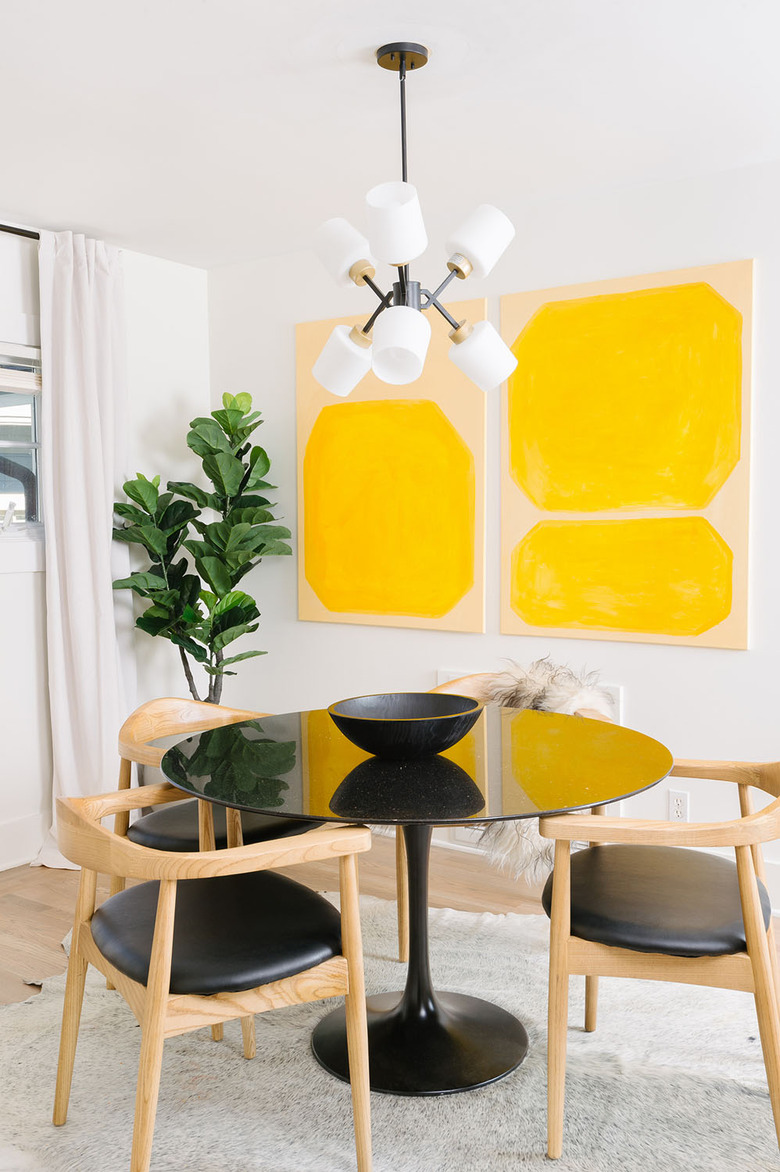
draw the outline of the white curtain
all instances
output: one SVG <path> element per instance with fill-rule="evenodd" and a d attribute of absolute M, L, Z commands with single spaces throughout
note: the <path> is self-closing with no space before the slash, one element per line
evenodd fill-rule
<path fill-rule="evenodd" d="M 43 517 L 45 526 L 48 670 L 53 760 L 53 820 L 57 795 L 76 796 L 111 790 L 117 783 L 117 731 L 133 697 L 128 696 L 120 660 L 112 580 L 129 573 L 128 547 L 112 542 L 112 505 L 124 476 L 126 381 L 124 296 L 120 253 L 100 242 L 67 232 L 42 232 L 39 252 L 42 368 L 41 420 Z M 55 867 L 72 867 L 58 852 L 54 825 L 35 863 Z M 129 592 L 120 598 L 120 625 L 126 624 Z"/>

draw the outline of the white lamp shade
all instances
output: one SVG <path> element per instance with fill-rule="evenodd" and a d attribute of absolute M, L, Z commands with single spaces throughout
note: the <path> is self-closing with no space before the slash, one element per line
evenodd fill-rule
<path fill-rule="evenodd" d="M 342 396 L 348 395 L 371 368 L 371 348 L 358 345 L 350 337 L 350 328 L 345 325 L 338 325 L 332 331 L 312 370 L 313 378 L 331 394 Z"/>
<path fill-rule="evenodd" d="M 427 247 L 428 241 L 416 188 L 407 182 L 395 181 L 376 186 L 369 191 L 366 197 L 368 212 L 369 234 L 373 255 L 385 262 L 395 266 L 403 265 L 419 257 Z"/>
<path fill-rule="evenodd" d="M 449 351 L 449 356 L 453 363 L 479 387 L 484 391 L 489 391 L 505 380 L 514 370 L 518 364 L 516 357 L 503 341 L 493 326 L 489 322 L 482 321 L 475 323 L 472 331 L 465 340 L 457 344 L 453 344 Z"/>
<path fill-rule="evenodd" d="M 422 374 L 431 334 L 430 324 L 421 311 L 407 306 L 389 307 L 379 315 L 374 326 L 372 366 L 375 374 L 384 382 L 395 385 L 401 385 L 413 382 Z"/>
<path fill-rule="evenodd" d="M 515 235 L 515 230 L 510 220 L 497 208 L 488 204 L 483 204 L 476 208 L 449 238 L 446 247 L 450 256 L 456 253 L 466 257 L 472 266 L 474 275 L 479 278 L 487 276 L 511 242 Z"/>
<path fill-rule="evenodd" d="M 312 243 L 315 251 L 323 265 L 339 284 L 349 286 L 353 283 L 349 275 L 350 270 L 354 263 L 361 260 L 371 260 L 371 252 L 368 240 L 344 218 L 337 217 L 325 221 L 315 233 Z"/>

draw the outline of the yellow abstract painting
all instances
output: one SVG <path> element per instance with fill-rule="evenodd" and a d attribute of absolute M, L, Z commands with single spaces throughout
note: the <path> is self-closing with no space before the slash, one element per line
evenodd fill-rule
<path fill-rule="evenodd" d="M 297 329 L 299 479 L 299 618 L 312 620 L 469 631 L 484 631 L 484 548 L 485 396 L 447 359 L 447 330 L 434 331 L 423 376 L 407 386 L 387 386 L 370 373 L 345 401 L 331 396 L 311 376 L 311 366 L 334 325 L 360 323 L 360 318 L 300 324 Z M 485 319 L 485 303 L 480 301 L 458 304 L 452 309 L 472 320 Z"/>
<path fill-rule="evenodd" d="M 502 628 L 504 632 L 742 647 L 747 645 L 747 533 L 749 468 L 748 435 L 752 261 L 503 297 L 502 330 L 519 363 L 509 380 L 503 408 L 502 447 Z"/>

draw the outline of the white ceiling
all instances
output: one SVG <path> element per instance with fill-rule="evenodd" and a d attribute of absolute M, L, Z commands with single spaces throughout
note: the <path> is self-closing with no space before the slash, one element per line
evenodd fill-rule
<path fill-rule="evenodd" d="M 370 185 L 399 176 L 397 77 L 375 66 L 372 50 L 389 39 L 421 40 L 431 48 L 431 64 L 409 80 L 410 180 L 419 187 L 423 208 L 445 209 L 447 222 L 457 220 L 476 202 L 496 202 L 513 216 L 527 200 L 745 166 L 780 156 L 779 0 L 395 0 L 386 3 L 318 0 L 142 0 L 123 5 L 104 0 L 2 0 L 0 219 L 27 225 L 84 231 L 129 248 L 206 267 L 290 251 L 305 245 L 314 227 L 325 217 L 342 213 L 360 222 L 363 195 Z"/>

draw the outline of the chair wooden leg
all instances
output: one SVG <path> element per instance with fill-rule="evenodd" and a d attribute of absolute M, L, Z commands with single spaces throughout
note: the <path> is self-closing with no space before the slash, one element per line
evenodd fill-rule
<path fill-rule="evenodd" d="M 357 858 L 354 854 L 340 857 L 340 878 L 343 950 L 348 962 L 349 991 L 345 999 L 347 1038 L 358 1172 L 372 1172 L 369 1062 L 362 943 L 359 914 Z"/>
<path fill-rule="evenodd" d="M 225 811 L 226 821 L 226 837 L 228 849 L 244 846 L 241 813 L 238 809 L 227 807 Z M 243 1051 L 245 1059 L 253 1059 L 256 1055 L 256 1041 L 254 1016 L 249 1016 L 241 1019 L 241 1025 L 243 1041 Z M 212 1028 L 212 1039 L 219 1040 L 223 1035 L 222 1025 Z M 220 1030 L 219 1036 L 215 1033 L 215 1029 Z"/>
<path fill-rule="evenodd" d="M 66 982 L 53 1114 L 53 1123 L 59 1127 L 66 1122 L 86 975 L 88 963 L 79 948 L 79 932 L 81 924 L 89 920 L 94 911 L 97 876 L 96 872 L 82 870 L 78 892 Z"/>
<path fill-rule="evenodd" d="M 584 1027 L 586 1032 L 591 1032 L 595 1031 L 597 1023 L 598 995 L 598 988 L 599 978 L 596 976 L 586 976 L 585 981 L 585 1020 Z"/>
<path fill-rule="evenodd" d="M 777 943 L 774 925 L 774 916 L 770 920 L 770 926 L 767 935 L 767 939 L 770 963 L 772 968 L 773 980 L 776 999 L 780 1008 L 780 978 L 777 949 Z"/>
<path fill-rule="evenodd" d="M 169 995 L 176 889 L 176 881 L 160 880 L 156 920 L 142 1024 L 142 1031 L 130 1172 L 149 1172 L 162 1061 L 167 1000 Z"/>
<path fill-rule="evenodd" d="M 594 1032 L 597 1024 L 598 992 L 598 976 L 586 976 L 585 991 L 585 1015 L 584 1028 L 586 1032 Z M 598 806 L 591 809 L 592 816 L 606 816 L 610 809 L 606 806 Z M 591 841 L 590 846 L 594 847 L 600 844 Z"/>
<path fill-rule="evenodd" d="M 736 851 L 739 882 L 748 953 L 751 960 L 754 980 L 756 1009 L 769 1091 L 778 1141 L 780 1146 L 780 1021 L 773 969 L 769 953 L 768 935 L 764 925 L 751 853 L 749 846 L 737 846 Z"/>
<path fill-rule="evenodd" d="M 398 953 L 399 961 L 406 963 L 409 959 L 409 898 L 405 843 L 400 826 L 395 828 L 396 865 L 397 916 L 398 920 Z"/>
<path fill-rule="evenodd" d="M 121 758 L 118 786 L 119 791 L 130 789 L 131 785 L 131 772 L 132 766 L 130 760 Z M 114 820 L 114 833 L 123 837 L 127 835 L 129 827 L 130 812 L 126 810 L 116 813 Z M 115 875 L 110 876 L 109 893 L 110 897 L 122 892 L 126 885 L 126 877 Z M 106 978 L 106 988 L 110 990 L 114 989 L 114 984 Z"/>
<path fill-rule="evenodd" d="M 241 1017 L 241 1024 L 243 1043 L 243 1052 L 245 1059 L 252 1060 L 256 1055 L 256 1040 L 255 1021 L 254 1016 Z"/>
<path fill-rule="evenodd" d="M 556 841 L 552 904 L 550 924 L 550 961 L 548 1014 L 548 1157 L 555 1160 L 562 1155 L 569 981 L 567 953 L 570 928 L 570 849 L 567 841 Z"/>

